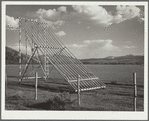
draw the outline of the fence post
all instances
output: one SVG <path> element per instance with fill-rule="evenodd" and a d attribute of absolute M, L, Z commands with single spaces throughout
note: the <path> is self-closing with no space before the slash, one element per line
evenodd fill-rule
<path fill-rule="evenodd" d="M 78 75 L 78 78 L 77 82 L 78 84 L 77 83 L 78 89 L 78 104 L 80 107 L 80 75 Z"/>
<path fill-rule="evenodd" d="M 133 75 L 133 81 L 134 89 L 134 93 L 133 106 L 133 110 L 136 111 L 136 101 L 137 95 L 137 91 L 136 78 L 136 72 L 134 72 Z"/>
<path fill-rule="evenodd" d="M 37 100 L 37 92 L 38 80 L 38 72 L 35 72 L 35 100 Z"/>

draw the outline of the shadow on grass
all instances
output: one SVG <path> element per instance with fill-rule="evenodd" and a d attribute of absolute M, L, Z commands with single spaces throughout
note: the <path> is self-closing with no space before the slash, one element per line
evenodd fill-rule
<path fill-rule="evenodd" d="M 52 101 L 46 101 L 48 102 L 44 102 L 31 105 L 27 106 L 27 108 L 31 108 L 35 110 L 57 110 L 61 111 L 62 110 L 77 111 L 103 111 L 106 109 L 102 108 L 94 108 L 94 109 L 86 107 L 82 107 L 77 105 L 72 106 L 68 104 L 69 105 L 61 106 L 60 105 L 54 106 Z"/>
<path fill-rule="evenodd" d="M 36 109 L 49 110 L 71 110 L 72 105 L 75 105 L 76 103 L 76 99 L 72 100 L 71 101 L 70 94 L 69 92 L 62 92 L 64 93 L 60 93 L 52 98 L 53 99 L 50 99 L 45 102 L 41 102 L 37 104 L 30 105 L 29 107 L 32 108 Z"/>
<path fill-rule="evenodd" d="M 51 103 L 49 102 L 43 102 L 41 103 L 34 104 L 32 105 L 28 105 L 27 107 L 35 109 L 44 110 L 50 110 L 51 108 Z"/>

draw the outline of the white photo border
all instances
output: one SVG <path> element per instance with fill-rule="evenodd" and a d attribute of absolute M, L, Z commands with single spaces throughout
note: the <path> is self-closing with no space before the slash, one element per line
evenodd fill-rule
<path fill-rule="evenodd" d="M 42 120 L 47 119 L 51 120 L 53 119 L 62 120 L 66 119 L 73 120 L 104 120 L 118 120 L 116 119 L 123 120 L 144 120 L 148 119 L 148 2 L 142 2 L 138 1 L 134 2 L 123 1 L 119 2 L 109 1 L 103 2 L 79 1 L 75 2 L 67 1 L 47 1 L 49 2 L 41 1 L 2 1 L 1 10 L 1 20 L 2 29 L 1 33 L 2 37 L 1 46 L 1 92 L 1 118 L 4 119 L 29 119 L 27 120 L 34 119 Z M 125 111 L 75 111 L 6 111 L 5 108 L 5 58 L 5 50 L 6 42 L 3 40 L 6 40 L 6 28 L 5 23 L 6 9 L 6 5 L 49 5 L 47 4 L 52 5 L 81 5 L 79 4 L 88 5 L 98 5 L 96 4 L 105 5 L 121 5 L 119 4 L 128 5 L 143 5 L 145 9 L 145 14 L 144 33 L 144 82 L 144 111 L 131 112 Z"/>

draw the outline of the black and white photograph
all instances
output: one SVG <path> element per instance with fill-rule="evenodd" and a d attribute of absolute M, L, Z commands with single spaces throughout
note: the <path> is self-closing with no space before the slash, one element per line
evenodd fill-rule
<path fill-rule="evenodd" d="M 15 1 L 2 1 L 2 21 L 1 62 L 1 90 L 1 105 L 2 119 L 58 119 L 89 120 L 94 119 L 99 120 L 103 119 L 110 120 L 118 119 L 123 120 L 139 120 L 148 118 L 148 2 L 143 2 L 139 1 L 133 2 L 119 2 L 77 1 L 73 2 L 67 1 Z"/>

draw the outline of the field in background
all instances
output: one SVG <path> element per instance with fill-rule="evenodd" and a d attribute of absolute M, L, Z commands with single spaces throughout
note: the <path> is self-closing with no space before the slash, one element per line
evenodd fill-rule
<path fill-rule="evenodd" d="M 69 110 L 85 110 L 116 111 L 132 111 L 133 103 L 133 72 L 137 72 L 137 83 L 138 87 L 137 89 L 138 93 L 137 102 L 137 110 L 139 111 L 143 111 L 144 109 L 144 67 L 140 65 L 86 65 L 91 71 L 105 83 L 107 88 L 105 89 L 101 89 L 89 91 L 81 92 L 81 106 L 78 108 L 75 101 L 74 105 Z M 34 84 L 35 84 L 34 80 L 23 81 L 21 84 L 22 85 L 18 84 L 18 65 L 7 65 L 6 72 L 8 77 L 8 81 L 6 93 L 6 106 L 5 106 L 7 110 L 16 110 L 20 109 L 25 110 L 45 110 L 47 109 L 45 105 L 47 105 L 45 102 L 57 95 L 61 94 L 65 91 L 70 91 L 70 96 L 71 100 L 76 100 L 77 98 L 77 94 L 71 91 L 71 87 L 64 81 L 57 71 L 53 68 L 52 72 L 51 70 L 50 78 L 47 83 L 42 80 L 39 80 L 38 93 L 38 99 L 36 102 L 34 99 Z M 41 69 L 39 67 L 38 72 L 39 76 L 43 76 L 43 73 L 41 73 Z M 28 69 L 32 71 L 32 66 Z M 33 65 L 36 66 L 38 65 Z"/>

